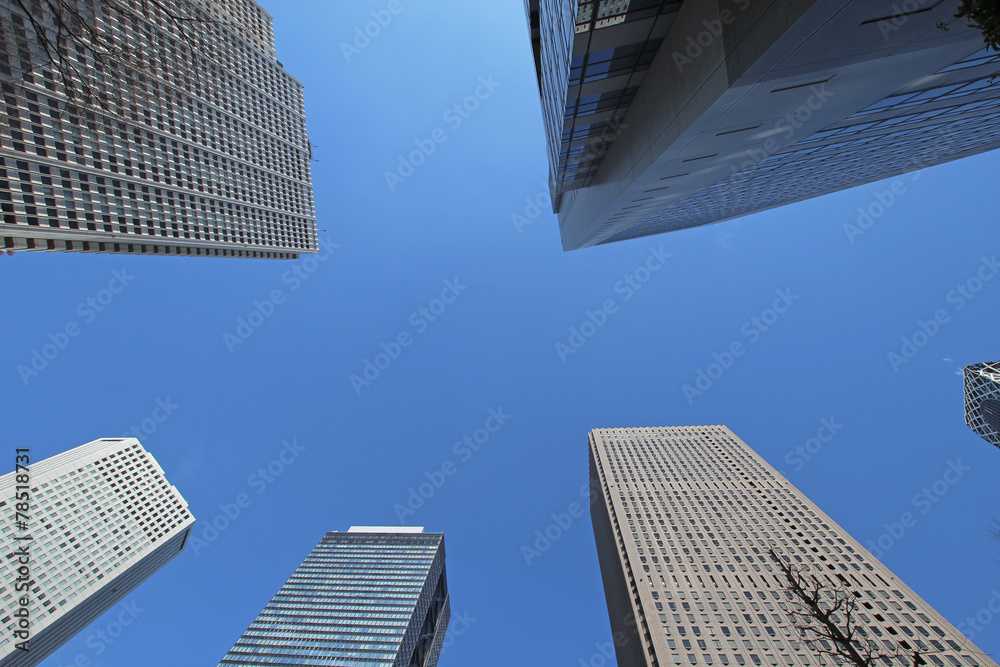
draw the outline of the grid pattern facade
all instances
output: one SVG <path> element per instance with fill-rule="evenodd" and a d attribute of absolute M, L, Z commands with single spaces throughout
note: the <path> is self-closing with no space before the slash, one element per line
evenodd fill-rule
<path fill-rule="evenodd" d="M 723 425 L 686 427 L 598 429 L 590 433 L 592 516 L 612 627 L 624 641 L 616 641 L 619 667 L 687 665 L 831 665 L 832 659 L 805 647 L 795 626 L 793 594 L 785 590 L 787 580 L 768 555 L 771 549 L 831 588 L 847 587 L 858 599 L 858 619 L 870 637 L 884 645 L 887 653 L 920 651 L 925 664 L 940 667 L 992 667 L 996 665 L 833 521 Z M 911 665 L 912 656 L 902 656 L 886 664 Z"/>
<path fill-rule="evenodd" d="M 68 45 L 81 78 L 105 95 L 106 108 L 71 100 L 55 69 L 47 60 L 36 28 L 16 2 L 0 0 L 0 19 L 12 31 L 0 54 L 0 69 L 16 74 L 34 65 L 21 84 L 4 83 L 0 138 L 0 248 L 36 250 L 287 258 L 318 250 L 302 85 L 276 61 L 271 17 L 251 0 L 171 0 L 148 4 L 138 0 L 115 0 L 129 12 L 108 9 L 116 4 L 105 0 L 76 0 L 84 17 L 145 58 L 145 67 L 108 74 L 95 71 L 90 50 Z M 180 22 L 169 19 L 163 10 L 197 20 Z M 42 20 L 51 30 L 55 19 L 46 13 Z"/>
<path fill-rule="evenodd" d="M 435 667 L 451 613 L 445 571 L 444 537 L 441 533 L 349 533 L 328 532 L 220 662 L 220 666 L 299 665 L 350 667 Z"/>
<path fill-rule="evenodd" d="M 534 17 L 533 31 L 544 32 L 534 45 L 547 136 L 549 140 L 550 187 L 554 205 L 558 209 L 563 191 L 589 186 L 606 151 L 622 125 L 627 111 L 680 5 L 682 0 L 537 0 L 528 9 L 530 23 Z"/>
<path fill-rule="evenodd" d="M 27 653 L 17 650 L 12 639 L 16 621 L 12 615 L 23 592 L 14 591 L 20 563 L 12 552 L 0 557 L 0 624 L 5 629 L 0 639 L 0 665 L 7 667 L 36 665 L 182 550 L 193 519 L 177 489 L 168 483 L 155 459 L 134 438 L 98 440 L 29 466 L 31 490 L 29 530 L 33 540 L 22 543 L 14 539 L 25 532 L 15 528 L 14 501 L 16 473 L 0 476 L 0 538 L 5 545 L 27 545 L 31 556 L 30 602 L 31 648 Z"/>
<path fill-rule="evenodd" d="M 242 38 L 251 43 L 271 58 L 276 58 L 276 53 L 274 41 L 273 20 L 269 13 L 252 0 L 194 0 L 200 7 L 214 18 L 225 23 L 240 34 Z"/>
<path fill-rule="evenodd" d="M 1000 361 L 995 362 L 985 362 L 968 366 L 964 368 L 965 412 L 967 425 L 985 440 L 1000 448 Z"/>
<path fill-rule="evenodd" d="M 575 2 L 574 30 L 565 45 L 549 49 L 547 35 L 565 36 L 568 12 L 555 10 L 553 2 L 532 2 L 529 10 L 548 146 L 553 211 L 558 214 L 564 249 L 569 250 L 709 224 L 909 172 L 1000 147 L 1000 84 L 998 54 L 984 49 L 981 32 L 953 18 L 949 3 L 934 3 L 900 15 L 899 3 L 855 0 L 771 0 L 710 3 L 654 1 L 599 2 Z M 952 23 L 945 32 L 937 22 Z"/>
<path fill-rule="evenodd" d="M 549 188 L 553 197 L 557 196 L 558 169 L 561 140 L 568 85 L 569 64 L 572 54 L 576 18 L 577 0 L 526 0 L 526 12 L 531 35 L 541 100 L 541 107 L 547 142 L 547 154 L 549 162 Z"/>
<path fill-rule="evenodd" d="M 1000 56 L 984 48 L 903 90 L 899 91 L 780 151 L 756 161 L 747 152 L 749 166 L 677 203 L 650 214 L 658 205 L 655 195 L 667 196 L 671 181 L 689 174 L 672 174 L 662 178 L 663 189 L 645 191 L 644 196 L 609 218 L 605 226 L 594 231 L 585 244 L 608 243 L 712 223 L 802 200 L 994 149 L 1000 147 L 1000 76 Z M 618 229 L 623 222 L 628 228 L 606 237 L 606 229 Z"/>

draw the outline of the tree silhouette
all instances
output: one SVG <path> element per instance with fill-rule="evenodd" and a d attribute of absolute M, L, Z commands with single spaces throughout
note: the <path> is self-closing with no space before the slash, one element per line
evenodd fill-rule
<path fill-rule="evenodd" d="M 780 556 L 773 549 L 768 552 L 785 576 L 787 584 L 786 590 L 791 593 L 798 606 L 795 624 L 804 643 L 813 651 L 830 656 L 840 665 L 854 665 L 858 667 L 874 667 L 878 663 L 890 664 L 903 658 L 915 667 L 926 663 L 921 656 L 922 648 L 909 649 L 897 643 L 892 651 L 887 651 L 879 641 L 869 635 L 859 616 L 858 601 L 859 594 L 851 591 L 846 584 L 831 586 Z"/>
<path fill-rule="evenodd" d="M 203 10 L 192 4 L 186 9 L 168 0 L 7 0 L 0 3 L 0 77 L 7 92 L 30 85 L 48 90 L 55 97 L 61 97 L 70 115 L 84 115 L 83 109 L 122 119 L 156 91 L 157 79 L 165 76 L 163 54 L 168 53 L 187 61 L 180 64 L 190 73 L 198 71 L 196 60 L 212 40 L 205 32 L 192 30 L 193 23 L 218 23 Z"/>
<path fill-rule="evenodd" d="M 967 19 L 967 26 L 979 29 L 982 33 L 986 44 L 995 51 L 1000 50 L 1000 0 L 962 0 L 954 19 Z M 948 22 L 939 22 L 938 26 L 943 29 L 948 30 Z"/>

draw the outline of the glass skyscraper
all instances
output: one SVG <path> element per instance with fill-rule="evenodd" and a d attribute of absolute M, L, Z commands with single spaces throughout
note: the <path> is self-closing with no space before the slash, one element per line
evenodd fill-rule
<path fill-rule="evenodd" d="M 819 666 L 843 663 L 804 644 L 794 613 L 799 608 L 787 587 L 787 578 L 769 554 L 772 550 L 788 564 L 853 603 L 852 621 L 862 639 L 871 640 L 886 659 L 873 664 L 901 667 L 997 667 L 994 662 L 725 426 L 687 426 L 683 427 L 596 429 L 589 434 L 592 520 L 619 667 L 671 667 L 675 665 L 731 667 Z"/>
<path fill-rule="evenodd" d="M 0 476 L 0 537 L 5 549 L 0 565 L 0 626 L 0 667 L 29 667 L 37 665 L 183 551 L 194 520 L 178 490 L 169 484 L 156 460 L 133 438 L 108 438 L 97 440 L 36 463 L 28 461 L 27 472 L 20 470 Z M 17 648 L 16 629 L 23 629 L 22 618 L 27 621 L 30 638 L 27 652 Z M 28 493 L 27 510 L 20 506 L 20 493 Z"/>
<path fill-rule="evenodd" d="M 1000 448 L 1000 361 L 979 363 L 964 367 L 965 411 L 967 425 L 985 440 Z"/>
<path fill-rule="evenodd" d="M 909 172 L 999 147 L 1000 55 L 984 46 L 982 32 L 953 17 L 956 3 L 853 0 L 526 0 L 548 148 L 551 196 L 565 251 L 712 223 Z M 853 214 L 863 230 L 872 219 L 865 209 Z"/>
<path fill-rule="evenodd" d="M 332 532 L 326 534 L 219 663 L 220 667 L 270 665 L 433 667 L 437 664 L 450 616 L 450 605 L 445 569 L 444 533 L 424 533 L 422 528 L 381 527 L 351 527 L 346 533 Z"/>

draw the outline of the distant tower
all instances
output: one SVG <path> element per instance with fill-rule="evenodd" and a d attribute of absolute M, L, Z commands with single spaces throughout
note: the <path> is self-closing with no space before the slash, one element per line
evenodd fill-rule
<path fill-rule="evenodd" d="M 771 549 L 832 589 L 847 590 L 858 601 L 854 621 L 889 654 L 900 653 L 886 665 L 912 667 L 914 650 L 927 667 L 997 667 L 992 661 L 821 510 L 724 426 L 688 426 L 684 427 L 595 429 L 589 434 L 592 520 L 619 667 L 671 667 L 676 666 L 749 667 L 827 665 L 832 661 L 805 646 L 788 614 L 795 609 L 785 576 L 768 555 Z"/>
<path fill-rule="evenodd" d="M 30 505 L 26 527 L 17 525 L 15 493 L 23 493 L 17 471 L 0 476 L 0 532 L 4 551 L 0 563 L 0 626 L 0 667 L 28 667 L 37 665 L 123 598 L 182 551 L 194 520 L 178 490 L 169 484 L 156 460 L 133 438 L 109 438 L 94 441 L 47 459 L 28 464 Z M 16 649 L 15 631 L 22 597 L 28 597 L 29 652 Z M 22 546 L 28 548 L 29 591 L 17 591 Z M 32 540 L 19 539 L 29 533 Z"/>
<path fill-rule="evenodd" d="M 953 17 L 957 2 L 855 0 L 525 0 L 538 78 L 549 165 L 549 187 L 565 251 L 709 224 L 887 178 L 997 148 L 1000 54 L 986 48 L 980 31 Z M 851 214 L 865 229 L 873 216 L 867 208 Z"/>
<path fill-rule="evenodd" d="M 0 0 L 5 47 L 0 42 L 3 102 L 0 113 L 0 249 L 224 257 L 291 258 L 318 251 L 318 246 L 302 85 L 276 59 L 272 17 L 252 0 L 165 0 L 161 2 L 69 0 L 35 3 Z M 71 65 L 55 66 L 48 55 L 53 49 L 38 36 L 38 26 L 45 26 L 49 45 L 61 41 Z M 75 25 L 80 16 L 89 30 L 78 28 L 79 38 L 70 39 L 56 26 Z M 90 30 L 113 41 L 103 47 L 92 44 Z M 92 99 L 72 98 L 72 89 L 93 91 Z M 72 69 L 70 92 L 59 73 Z M 94 56 L 110 50 L 124 55 L 103 59 Z"/>
<path fill-rule="evenodd" d="M 1000 448 L 1000 361 L 979 363 L 965 367 L 964 371 L 965 387 L 965 412 L 967 425 L 984 439 L 994 445 Z"/>
<path fill-rule="evenodd" d="M 450 617 L 450 603 L 446 578 L 443 533 L 424 533 L 422 528 L 381 527 L 351 527 L 346 533 L 330 532 L 324 536 L 221 661 L 220 667 L 306 664 L 315 666 L 380 665 L 387 667 L 436 667 Z"/>

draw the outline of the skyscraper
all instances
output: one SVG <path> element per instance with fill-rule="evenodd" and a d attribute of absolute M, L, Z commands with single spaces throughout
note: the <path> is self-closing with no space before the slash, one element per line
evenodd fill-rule
<path fill-rule="evenodd" d="M 1000 55 L 985 49 L 981 32 L 952 17 L 956 3 L 852 0 L 527 0 L 547 142 L 553 211 L 558 214 L 563 246 L 569 250 L 713 223 L 945 162 L 1000 146 L 1000 78 Z M 864 208 L 850 216 L 870 225 L 871 213 Z"/>
<path fill-rule="evenodd" d="M 964 368 L 965 412 L 967 425 L 989 443 L 1000 448 L 1000 361 L 977 363 Z"/>
<path fill-rule="evenodd" d="M 285 664 L 305 664 L 321 666 L 376 664 L 397 667 L 434 667 L 438 661 L 450 616 L 443 533 L 423 533 L 423 528 L 379 527 L 351 527 L 346 533 L 330 532 L 324 536 L 221 661 L 219 667 Z"/>
<path fill-rule="evenodd" d="M 178 490 L 167 482 L 157 461 L 133 438 L 107 438 L 94 441 L 42 461 L 20 460 L 27 468 L 0 476 L 0 533 L 4 550 L 0 563 L 0 626 L 0 667 L 27 667 L 36 665 L 122 599 L 182 551 L 194 520 Z M 16 647 L 24 638 L 25 619 L 29 636 L 26 652 Z"/>
<path fill-rule="evenodd" d="M 165 0 L 161 2 L 85 0 L 27 3 L 0 0 L 5 35 L 0 48 L 0 70 L 4 100 L 0 138 L 0 249 L 201 256 L 292 258 L 318 250 L 310 170 L 311 149 L 306 133 L 302 84 L 284 70 L 276 58 L 271 16 L 252 0 Z M 52 60 L 52 45 L 61 40 L 67 58 Z M 87 19 L 74 24 L 74 14 Z"/>
<path fill-rule="evenodd" d="M 597 429 L 589 433 L 592 519 L 619 667 L 690 665 L 825 665 L 831 662 L 802 643 L 790 614 L 796 609 L 786 578 L 769 555 L 770 549 L 831 590 L 839 588 L 858 603 L 854 620 L 884 653 L 901 655 L 886 664 L 912 665 L 914 650 L 928 667 L 993 667 L 997 666 L 821 510 L 724 426 L 688 426 L 684 427 Z"/>

